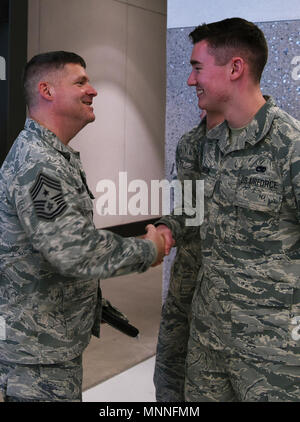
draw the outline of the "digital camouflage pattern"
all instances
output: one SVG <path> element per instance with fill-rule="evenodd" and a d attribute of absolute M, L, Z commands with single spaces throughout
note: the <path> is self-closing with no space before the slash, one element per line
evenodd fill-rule
<path fill-rule="evenodd" d="M 195 189 L 195 183 L 200 177 L 199 161 L 200 143 L 201 138 L 206 134 L 206 117 L 198 125 L 189 132 L 183 135 L 179 141 L 176 150 L 176 159 L 177 179 L 183 184 L 183 180 L 191 180 L 193 185 L 193 206 L 196 206 Z M 164 224 L 170 228 L 177 246 L 179 246 L 184 242 L 184 238 L 190 239 L 192 236 L 199 237 L 199 226 L 188 226 L 186 223 L 186 219 L 194 218 L 194 216 L 185 213 L 184 206 L 178 216 L 173 213 L 170 215 L 166 215 L 156 222 L 155 225 Z M 182 196 L 184 199 L 184 192 Z"/>
<path fill-rule="evenodd" d="M 199 142 L 198 159 L 199 178 L 204 179 L 205 201 L 205 217 L 200 229 L 202 262 L 192 304 L 191 329 L 188 347 L 185 401 L 300 401 L 300 293 L 300 124 L 276 106 L 271 97 L 242 132 L 231 131 L 225 122 L 212 130 Z M 165 352 L 171 362 L 164 368 L 156 365 L 156 371 L 160 370 L 160 400 L 169 399 L 173 387 L 171 383 L 176 376 L 170 369 L 174 363 L 175 369 L 178 352 L 172 354 L 167 349 L 167 329 L 172 346 L 172 320 L 181 319 L 181 311 L 170 305 L 171 312 L 164 311 L 161 330 L 166 336 L 158 341 L 164 345 L 160 352 L 160 360 Z M 181 245 L 185 228 L 183 216 L 164 216 L 160 222 L 170 227 L 177 244 Z"/>
<path fill-rule="evenodd" d="M 156 390 L 156 400 L 159 402 L 184 402 L 185 364 L 189 334 L 190 317 L 192 300 L 195 288 L 197 276 L 201 263 L 201 255 L 198 250 L 201 248 L 199 237 L 194 237 L 177 248 L 176 254 L 171 271 L 169 288 L 165 302 L 163 305 L 157 346 L 154 377 L 154 382 Z"/>
<path fill-rule="evenodd" d="M 200 230 L 202 250 L 202 264 L 193 301 L 190 338 L 187 359 L 186 401 L 300 401 L 300 231 L 300 123 L 278 108 L 270 97 L 250 124 L 237 134 L 232 133 L 225 122 L 208 133 L 206 141 L 201 143 L 199 162 L 201 175 L 204 179 L 205 201 L 205 218 Z"/>
<path fill-rule="evenodd" d="M 24 364 L 49 364 L 69 361 L 80 355 L 89 342 L 92 328 L 94 334 L 99 335 L 101 304 L 101 294 L 98 284 L 98 278 L 106 278 L 128 273 L 145 271 L 156 259 L 156 247 L 151 241 L 132 238 L 123 238 L 108 231 L 95 229 L 92 218 L 93 197 L 88 188 L 78 153 L 63 144 L 54 134 L 28 118 L 24 129 L 17 138 L 1 168 L 0 179 L 0 361 Z"/>
<path fill-rule="evenodd" d="M 56 364 L 44 365 L 28 365 L 16 364 L 7 362 L 3 363 L 0 362 L 0 384 L 2 387 L 2 401 L 9 402 L 82 402 L 82 357 L 81 355 L 72 360 Z"/>
<path fill-rule="evenodd" d="M 185 363 L 189 333 L 191 304 L 198 272 L 201 265 L 201 248 L 199 232 L 199 227 L 185 226 L 184 217 L 178 216 L 165 216 L 155 224 L 166 224 L 176 235 L 176 243 L 177 247 L 176 254 L 171 270 L 169 287 L 166 299 L 163 305 L 156 354 L 154 381 L 156 392 L 156 400 L 160 402 L 180 402 L 184 400 Z M 177 176 L 180 181 L 189 180 L 196 181 L 199 177 L 199 144 L 206 131 L 206 118 L 199 125 L 181 138 L 176 148 L 176 160 Z"/>

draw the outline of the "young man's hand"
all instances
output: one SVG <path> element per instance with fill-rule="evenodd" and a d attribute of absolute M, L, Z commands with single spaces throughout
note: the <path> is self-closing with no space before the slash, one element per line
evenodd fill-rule
<path fill-rule="evenodd" d="M 150 240 L 155 243 L 157 250 L 157 256 L 156 260 L 152 265 L 153 267 L 158 265 L 161 264 L 165 255 L 165 241 L 163 236 L 158 231 L 154 225 L 150 224 L 146 226 L 146 231 L 147 231 L 146 235 L 143 236 L 144 239 L 146 239 Z"/>

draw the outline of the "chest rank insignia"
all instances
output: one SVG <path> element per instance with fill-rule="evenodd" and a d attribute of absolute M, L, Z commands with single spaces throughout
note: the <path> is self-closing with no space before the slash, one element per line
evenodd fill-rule
<path fill-rule="evenodd" d="M 64 212 L 67 207 L 67 205 L 63 198 L 61 185 L 60 182 L 50 177 L 40 173 L 37 178 L 34 185 L 30 190 L 30 192 L 33 202 L 36 214 L 39 218 L 47 220 L 53 220 Z"/>

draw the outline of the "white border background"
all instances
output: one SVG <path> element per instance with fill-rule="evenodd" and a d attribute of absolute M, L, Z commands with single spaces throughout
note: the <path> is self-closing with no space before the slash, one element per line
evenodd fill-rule
<path fill-rule="evenodd" d="M 203 23 L 207 23 L 233 17 L 241 17 L 250 21 L 257 22 L 288 20 L 296 20 L 300 19 L 300 0 L 168 0 L 167 28 L 189 27 L 193 27 Z"/>

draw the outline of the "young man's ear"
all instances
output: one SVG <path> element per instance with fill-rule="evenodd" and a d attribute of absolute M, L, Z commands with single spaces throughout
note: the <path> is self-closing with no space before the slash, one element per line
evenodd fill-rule
<path fill-rule="evenodd" d="M 49 101 L 51 101 L 53 100 L 53 96 L 54 90 L 52 86 L 47 82 L 42 81 L 42 82 L 39 83 L 38 87 L 40 95 L 45 99 Z"/>
<path fill-rule="evenodd" d="M 238 57 L 233 57 L 231 63 L 231 72 L 230 76 L 231 80 L 235 80 L 239 78 L 243 73 L 245 69 L 245 62 L 242 58 Z"/>

